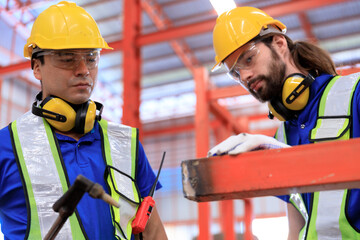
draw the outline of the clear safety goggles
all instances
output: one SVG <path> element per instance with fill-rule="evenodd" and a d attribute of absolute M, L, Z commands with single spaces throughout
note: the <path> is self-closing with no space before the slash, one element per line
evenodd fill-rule
<path fill-rule="evenodd" d="M 227 72 L 228 76 L 236 81 L 238 81 L 243 84 L 240 74 L 240 70 L 246 70 L 251 68 L 257 60 L 257 59 L 259 55 L 260 51 L 256 45 L 256 44 L 261 41 L 253 41 L 242 47 L 240 48 L 243 48 L 239 55 L 231 66 L 227 65 L 225 61 L 224 64 L 227 69 L 229 71 Z"/>
<path fill-rule="evenodd" d="M 93 49 L 91 50 L 45 50 L 40 52 L 35 56 L 42 56 L 49 55 L 52 66 L 63 69 L 70 70 L 77 68 L 83 60 L 86 66 L 90 70 L 96 68 L 98 65 L 100 57 L 100 49 Z"/>

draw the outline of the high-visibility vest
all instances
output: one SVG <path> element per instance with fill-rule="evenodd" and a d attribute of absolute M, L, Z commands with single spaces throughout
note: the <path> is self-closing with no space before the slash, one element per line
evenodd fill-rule
<path fill-rule="evenodd" d="M 353 228 L 345 215 L 348 190 L 335 190 L 331 191 L 314 192 L 310 214 L 306 209 L 302 195 L 298 193 L 290 195 L 290 201 L 304 218 L 305 224 L 299 234 L 299 240 L 310 239 L 308 240 L 327 239 L 360 240 L 360 233 Z M 359 81 L 360 73 L 356 73 L 346 76 L 337 76 L 332 79 L 326 87 L 320 100 L 318 114 L 315 127 L 310 131 L 310 141 L 314 143 L 324 141 L 330 141 L 350 138 L 350 132 L 352 117 L 352 102 L 354 92 Z M 280 141 L 286 143 L 286 134 L 283 122 L 274 136 Z"/>
<path fill-rule="evenodd" d="M 42 118 L 36 116 L 29 112 L 10 124 L 10 131 L 13 143 L 15 156 L 25 191 L 25 196 L 27 204 L 28 217 L 27 228 L 25 239 L 43 239 L 59 215 L 52 210 L 52 205 L 69 189 L 69 181 L 56 138 L 55 134 L 47 122 Z M 100 129 L 104 150 L 107 177 L 106 178 L 110 195 L 120 203 L 120 208 L 111 207 L 112 220 L 115 228 L 115 235 L 120 239 L 131 239 L 131 223 L 136 213 L 140 200 L 138 189 L 135 180 L 135 174 L 136 166 L 138 137 L 136 129 L 121 125 L 116 124 L 101 120 L 100 122 Z M 72 214 L 66 222 L 58 234 L 58 239 L 88 239 L 80 220 L 77 214 Z"/>

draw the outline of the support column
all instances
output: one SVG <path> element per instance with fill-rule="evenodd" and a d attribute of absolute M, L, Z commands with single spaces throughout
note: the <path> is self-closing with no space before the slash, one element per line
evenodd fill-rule
<path fill-rule="evenodd" d="M 234 204 L 233 200 L 226 200 L 224 201 L 219 201 L 219 213 L 220 223 L 223 235 L 224 235 L 224 240 L 235 240 L 236 238 L 234 226 L 235 226 Z M 214 134 L 216 139 L 216 142 L 219 143 L 223 141 L 227 138 L 232 134 L 231 128 L 228 123 L 227 126 L 222 125 L 218 127 L 213 129 Z"/>
<path fill-rule="evenodd" d="M 220 219 L 222 230 L 224 236 L 224 240 L 235 240 L 236 238 L 234 227 L 235 223 L 234 208 L 234 204 L 233 200 L 226 200 L 224 201 L 220 201 L 219 204 L 220 215 Z"/>
<path fill-rule="evenodd" d="M 137 39 L 140 35 L 141 23 L 141 15 L 140 0 L 126 0 L 124 3 L 124 21 L 123 44 L 123 110 L 122 123 L 128 125 L 139 128 L 141 133 L 141 124 L 139 112 L 140 102 L 141 63 L 140 52 L 140 47 L 136 45 Z"/>
<path fill-rule="evenodd" d="M 207 92 L 208 86 L 208 79 L 209 77 L 207 71 L 204 67 L 195 68 L 193 73 L 195 82 L 196 103 L 195 122 L 196 146 L 196 157 L 198 158 L 206 156 L 209 148 L 209 131 L 210 127 L 209 118 L 209 109 Z M 198 240 L 211 240 L 210 225 L 211 216 L 210 211 L 210 202 L 198 203 L 198 216 L 199 232 L 199 236 Z"/>
<path fill-rule="evenodd" d="M 252 240 L 253 238 L 252 229 L 253 211 L 253 204 L 251 199 L 244 199 L 245 208 L 244 219 L 244 228 L 245 226 L 244 239 L 247 240 Z"/>

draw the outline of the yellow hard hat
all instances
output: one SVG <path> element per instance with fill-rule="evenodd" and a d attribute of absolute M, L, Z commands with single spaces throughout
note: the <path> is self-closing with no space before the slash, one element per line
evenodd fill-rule
<path fill-rule="evenodd" d="M 262 35 L 276 31 L 285 34 L 286 30 L 286 26 L 279 21 L 274 19 L 263 11 L 253 7 L 238 7 L 222 14 L 218 17 L 213 32 L 213 44 L 216 56 L 215 57 L 216 63 L 212 70 L 213 71 L 218 69 L 221 65 L 222 61 L 234 51 L 248 42 L 252 39 L 260 34 L 264 31 Z M 270 30 L 272 31 L 265 31 Z"/>
<path fill-rule="evenodd" d="M 51 6 L 39 14 L 33 25 L 31 33 L 24 48 L 24 58 L 31 58 L 32 52 L 35 47 L 38 47 L 42 49 L 74 49 L 93 48 L 91 49 L 100 48 L 111 49 L 102 37 L 95 21 L 84 9 L 78 6 L 73 2 L 63 1 Z"/>

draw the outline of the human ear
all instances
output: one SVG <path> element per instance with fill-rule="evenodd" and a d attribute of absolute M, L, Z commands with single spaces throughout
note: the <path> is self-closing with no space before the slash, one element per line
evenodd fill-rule
<path fill-rule="evenodd" d="M 274 35 L 273 38 L 272 44 L 274 48 L 278 49 L 279 51 L 283 53 L 288 49 L 288 45 L 286 39 L 283 35 Z"/>
<path fill-rule="evenodd" d="M 42 76 L 40 66 L 41 62 L 40 64 L 40 60 L 36 59 L 32 59 L 31 61 L 33 61 L 33 73 L 35 78 L 41 81 L 42 80 Z"/>

